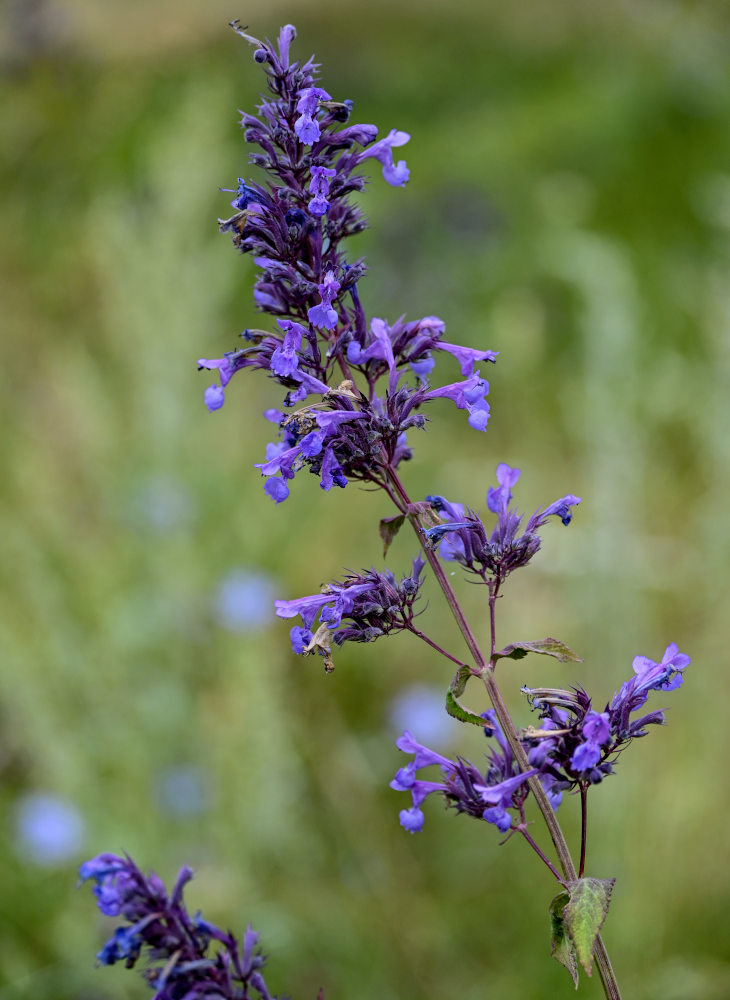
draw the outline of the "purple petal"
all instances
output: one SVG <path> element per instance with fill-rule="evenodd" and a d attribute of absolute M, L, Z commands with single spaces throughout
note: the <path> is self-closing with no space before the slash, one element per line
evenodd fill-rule
<path fill-rule="evenodd" d="M 264 486 L 265 493 L 269 496 L 278 504 L 284 501 L 289 495 L 289 490 L 283 479 L 277 477 L 273 477 L 268 479 Z"/>
<path fill-rule="evenodd" d="M 204 395 L 204 402 L 209 411 L 213 412 L 219 409 L 224 405 L 225 399 L 223 388 L 216 384 L 206 388 Z"/>
<path fill-rule="evenodd" d="M 412 834 L 419 832 L 423 827 L 425 820 L 424 815 L 420 809 L 413 807 L 407 810 L 402 810 L 399 815 L 400 825 L 407 831 Z"/>
<path fill-rule="evenodd" d="M 596 743 L 588 741 L 579 745 L 574 752 L 571 761 L 571 768 L 575 771 L 582 771 L 587 770 L 593 767 L 600 761 L 601 753 L 600 746 Z"/>
<path fill-rule="evenodd" d="M 508 812 L 501 806 L 494 806 L 484 810 L 483 817 L 486 821 L 495 825 L 502 833 L 506 833 L 511 827 L 512 823 L 512 819 Z"/>

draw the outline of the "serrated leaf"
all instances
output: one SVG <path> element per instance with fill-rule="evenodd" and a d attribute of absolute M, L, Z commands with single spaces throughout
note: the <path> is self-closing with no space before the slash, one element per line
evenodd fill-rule
<path fill-rule="evenodd" d="M 405 515 L 402 514 L 391 517 L 381 519 L 379 525 L 379 534 L 384 543 L 383 556 L 384 559 L 392 542 L 402 526 L 405 520 Z"/>
<path fill-rule="evenodd" d="M 565 926 L 580 964 L 590 977 L 593 963 L 593 948 L 598 934 L 607 914 L 615 879 L 583 878 L 566 883 L 570 898 L 564 907 L 562 914 Z"/>
<path fill-rule="evenodd" d="M 573 650 L 560 640 L 550 637 L 544 639 L 533 641 L 516 642 L 508 645 L 501 650 L 494 654 L 495 658 L 511 658 L 517 660 L 521 659 L 531 652 L 551 656 L 562 662 L 582 662 L 582 658 L 577 655 Z"/>
<path fill-rule="evenodd" d="M 577 991 L 579 980 L 578 965 L 574 948 L 567 931 L 564 918 L 564 910 L 570 900 L 569 892 L 563 891 L 552 900 L 550 907 L 551 939 L 551 955 L 567 969 Z"/>

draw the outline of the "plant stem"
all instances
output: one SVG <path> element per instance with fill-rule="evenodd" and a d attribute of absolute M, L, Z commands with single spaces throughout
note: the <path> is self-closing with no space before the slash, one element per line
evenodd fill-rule
<path fill-rule="evenodd" d="M 528 832 L 524 826 L 520 826 L 519 830 L 528 843 L 549 869 L 561 885 L 563 884 L 563 880 L 560 874 Z"/>
<path fill-rule="evenodd" d="M 582 878 L 585 870 L 586 846 L 587 826 L 587 785 L 581 781 L 580 785 L 581 807 L 581 846 L 578 878 Z"/>
<path fill-rule="evenodd" d="M 421 639 L 434 649 L 453 662 L 460 667 L 467 666 L 463 662 L 447 652 L 431 639 L 424 633 L 417 629 L 413 625 L 409 625 L 408 630 Z"/>
<path fill-rule="evenodd" d="M 409 519 L 418 537 L 425 556 L 442 590 L 476 665 L 479 669 L 498 720 L 521 771 L 530 770 L 529 763 L 494 676 L 495 659 L 494 604 L 496 600 L 496 587 L 490 590 L 490 615 L 492 655 L 486 659 L 475 637 L 437 555 L 431 547 L 416 512 L 409 514 Z M 544 820 L 556 850 L 566 882 L 575 881 L 578 876 L 564 834 L 542 784 L 533 776 L 527 780 Z M 621 1000 L 621 994 L 603 941 L 598 934 L 594 947 L 594 954 L 606 996 L 610 1000 Z M 390 480 L 396 492 L 407 507 L 412 509 L 413 505 L 395 470 L 391 466 L 388 470 Z"/>

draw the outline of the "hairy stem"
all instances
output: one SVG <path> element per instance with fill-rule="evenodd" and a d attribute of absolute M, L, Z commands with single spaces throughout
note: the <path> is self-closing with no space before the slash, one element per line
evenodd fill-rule
<path fill-rule="evenodd" d="M 417 512 L 409 513 L 409 519 L 418 537 L 425 556 L 452 612 L 476 665 L 479 669 L 497 718 L 521 771 L 531 770 L 528 761 L 494 675 L 494 654 L 496 641 L 494 627 L 494 603 L 496 599 L 496 586 L 490 592 L 490 625 L 492 653 L 487 661 L 476 639 L 436 553 L 429 544 Z M 527 778 L 528 784 L 542 815 L 556 850 L 565 881 L 575 881 L 578 876 L 564 833 L 542 785 L 536 777 Z M 610 1000 L 621 1000 L 621 994 L 603 941 L 598 934 L 594 948 L 594 955 L 606 996 Z M 388 470 L 390 480 L 397 494 L 405 505 L 412 510 L 413 504 L 393 467 Z"/>

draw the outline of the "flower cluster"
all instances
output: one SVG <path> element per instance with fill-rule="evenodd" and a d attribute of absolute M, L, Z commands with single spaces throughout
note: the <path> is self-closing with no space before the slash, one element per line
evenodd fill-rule
<path fill-rule="evenodd" d="M 489 756 L 489 767 L 483 776 L 471 762 L 459 758 L 451 760 L 417 743 L 408 731 L 395 743 L 399 750 L 416 755 L 412 762 L 399 770 L 390 785 L 393 789 L 412 793 L 412 808 L 400 812 L 400 824 L 411 833 L 420 832 L 425 821 L 420 807 L 428 794 L 439 793 L 458 811 L 493 823 L 504 833 L 516 825 L 508 809 L 516 810 L 524 823 L 524 803 L 529 793 L 525 780 L 534 774 L 538 777 L 554 810 L 560 805 L 563 791 L 581 784 L 597 784 L 614 771 L 612 761 L 631 739 L 647 734 L 649 725 L 664 724 L 664 713 L 656 710 L 632 719 L 632 715 L 644 706 L 651 690 L 671 691 L 680 686 L 690 658 L 678 652 L 677 644 L 669 644 L 659 664 L 644 656 L 636 656 L 632 664 L 636 675 L 623 684 L 602 713 L 594 712 L 590 697 L 581 689 L 523 689 L 543 720 L 540 728 L 528 727 L 519 738 L 532 769 L 520 773 L 510 748 L 492 710 L 484 713 L 485 735 L 496 738 L 501 750 L 493 749 Z M 416 772 L 431 765 L 439 765 L 443 780 L 438 782 L 416 779 Z"/>
<path fill-rule="evenodd" d="M 133 967 L 144 949 L 151 964 L 142 974 L 155 993 L 154 1000 L 251 1000 L 255 997 L 272 1000 L 262 975 L 265 959 L 256 948 L 258 934 L 249 925 L 241 947 L 235 937 L 203 919 L 199 914 L 191 918 L 183 902 L 183 889 L 194 873 L 187 867 L 182 867 L 169 897 L 162 882 L 153 872 L 145 876 L 130 858 L 105 853 L 82 864 L 79 871 L 82 880 L 94 880 L 93 890 L 102 913 L 111 917 L 121 917 L 128 922 L 117 928 L 97 956 L 100 963 L 108 966 L 123 961 L 128 969 Z M 212 950 L 211 941 L 218 943 Z"/>
<path fill-rule="evenodd" d="M 358 170 L 369 158 L 380 162 L 386 182 L 401 187 L 410 176 L 404 161 L 393 162 L 393 150 L 409 141 L 407 133 L 395 129 L 379 141 L 375 125 L 349 125 L 353 102 L 335 100 L 316 83 L 317 65 L 290 61 L 289 50 L 296 33 L 291 25 L 283 27 L 276 46 L 235 29 L 255 47 L 254 60 L 264 67 L 271 96 L 260 104 L 257 115 L 243 114 L 244 138 L 257 149 L 249 159 L 269 177 L 263 186 L 240 178 L 231 204 L 236 214 L 218 223 L 242 252 L 251 253 L 260 271 L 253 294 L 260 310 L 276 319 L 276 330 L 244 330 L 246 345 L 214 359 L 200 358 L 199 368 L 216 371 L 219 379 L 205 390 L 205 402 L 211 412 L 224 406 L 226 387 L 237 372 L 246 368 L 261 369 L 285 389 L 284 410 L 308 404 L 288 414 L 272 408 L 265 415 L 278 426 L 278 440 L 268 446 L 264 462 L 257 465 L 266 480 L 265 491 L 278 504 L 289 495 L 288 481 L 303 467 L 318 476 L 325 491 L 353 480 L 384 485 L 389 471 L 411 456 L 406 437 L 408 430 L 425 426 L 421 405 L 445 397 L 468 412 L 468 423 L 483 431 L 489 418 L 488 383 L 475 368 L 479 361 L 496 361 L 495 351 L 464 348 L 443 341 L 444 323 L 432 316 L 408 323 L 401 319 L 392 326 L 377 317 L 368 323 L 358 294 L 358 282 L 365 272 L 363 261 L 347 262 L 341 242 L 365 228 L 365 218 L 349 198 L 364 188 L 365 179 Z M 464 379 L 433 389 L 428 380 L 438 351 L 454 356 Z M 380 390 L 376 383 L 387 376 L 387 384 Z"/>
<path fill-rule="evenodd" d="M 531 764 L 552 781 L 556 788 L 569 788 L 581 783 L 597 784 L 613 771 L 613 762 L 620 750 L 633 739 L 647 734 L 649 725 L 664 724 L 664 711 L 656 710 L 631 718 L 645 705 L 651 691 L 671 691 L 682 685 L 684 669 L 692 662 L 688 656 L 679 652 L 676 644 L 671 643 L 658 663 L 644 656 L 636 656 L 633 661 L 634 676 L 626 681 L 601 712 L 596 712 L 587 693 L 579 687 L 571 690 L 549 689 L 523 689 L 542 718 L 541 728 L 528 727 L 522 739 Z"/>
<path fill-rule="evenodd" d="M 305 655 L 315 652 L 324 658 L 325 670 L 332 671 L 331 641 L 341 646 L 345 641 L 370 642 L 382 636 L 400 631 L 413 629 L 414 604 L 419 595 L 422 580 L 421 575 L 425 563 L 419 555 L 413 561 L 411 573 L 403 576 L 399 583 L 389 570 L 379 572 L 374 569 L 360 574 L 348 574 L 343 581 L 324 585 L 321 593 L 289 601 L 277 600 L 275 604 L 277 616 L 284 618 L 301 617 L 304 626 L 294 626 L 290 633 L 293 652 Z M 318 615 L 320 626 L 313 634 L 312 628 Z M 347 619 L 347 624 L 342 625 L 343 619 Z"/>
<path fill-rule="evenodd" d="M 395 745 L 404 752 L 414 754 L 414 760 L 398 771 L 390 787 L 398 791 L 411 792 L 413 806 L 400 812 L 400 823 L 408 832 L 415 833 L 422 829 L 425 820 L 420 805 L 431 793 L 441 793 L 448 804 L 460 812 L 494 824 L 504 834 L 513 826 L 513 818 L 507 810 L 517 809 L 522 820 L 524 802 L 528 794 L 527 779 L 537 772 L 537 768 L 521 773 L 510 748 L 492 710 L 482 715 L 487 723 L 484 729 L 485 735 L 496 738 L 500 749 L 493 748 L 488 755 L 488 766 L 484 774 L 471 762 L 459 758 L 451 760 L 419 744 L 407 730 Z M 439 782 L 416 779 L 418 770 L 437 764 L 441 769 L 443 781 Z"/>
<path fill-rule="evenodd" d="M 538 532 L 551 516 L 556 516 L 567 526 L 572 519 L 572 507 L 581 502 L 579 497 L 569 494 L 533 514 L 522 529 L 523 517 L 510 506 L 513 496 L 511 490 L 520 477 L 521 470 L 502 463 L 496 468 L 497 487 L 488 487 L 487 507 L 497 517 L 495 527 L 488 533 L 481 518 L 471 510 L 458 503 L 452 503 L 440 496 L 427 496 L 427 500 L 442 519 L 442 523 L 429 528 L 425 531 L 432 544 L 439 546 L 439 556 L 448 561 L 458 561 L 466 570 L 486 581 L 490 577 L 500 583 L 514 570 L 527 564 L 540 548 L 541 540 Z"/>

